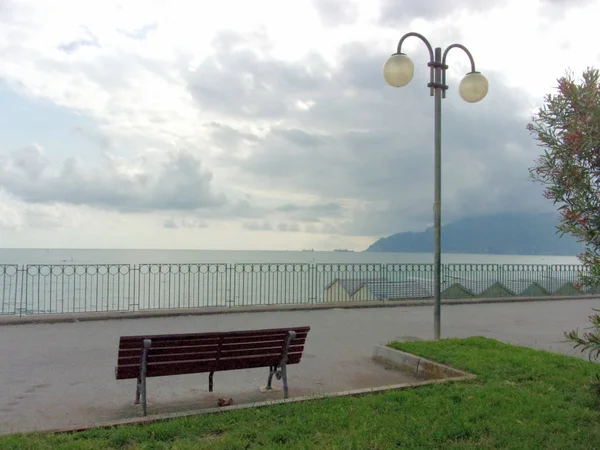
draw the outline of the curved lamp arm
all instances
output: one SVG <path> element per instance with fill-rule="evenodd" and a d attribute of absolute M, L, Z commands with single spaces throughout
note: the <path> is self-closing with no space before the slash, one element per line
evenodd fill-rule
<path fill-rule="evenodd" d="M 443 68 L 442 73 L 442 83 L 445 87 L 446 83 L 446 71 L 447 67 L 446 62 L 447 55 L 450 50 L 454 48 L 459 48 L 465 52 L 468 57 L 470 61 L 471 67 L 471 73 L 476 72 L 474 60 L 469 50 L 464 46 L 460 44 L 452 44 L 446 48 L 443 54 L 442 61 Z M 443 99 L 447 96 L 445 88 L 442 92 Z"/>
<path fill-rule="evenodd" d="M 433 49 L 431 45 L 427 39 L 422 35 L 418 33 L 414 32 L 409 32 L 404 35 L 400 40 L 397 47 L 397 53 L 401 55 L 401 48 L 404 41 L 409 37 L 416 37 L 423 41 L 427 47 L 430 57 L 430 84 L 434 82 L 434 54 Z M 430 95 L 433 96 L 434 94 L 434 88 L 430 86 Z"/>

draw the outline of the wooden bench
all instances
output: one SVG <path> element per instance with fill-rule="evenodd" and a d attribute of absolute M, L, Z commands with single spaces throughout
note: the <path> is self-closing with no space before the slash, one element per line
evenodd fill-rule
<path fill-rule="evenodd" d="M 146 378 L 152 377 L 198 373 L 209 373 L 209 391 L 213 392 L 213 376 L 215 372 L 231 370 L 268 367 L 269 371 L 266 389 L 271 389 L 273 374 L 278 379 L 283 379 L 284 398 L 288 398 L 287 365 L 300 363 L 307 335 L 310 327 L 287 328 L 191 334 L 175 334 L 132 336 L 121 336 L 119 342 L 118 363 L 115 369 L 116 380 L 137 378 L 135 404 L 139 404 L 141 394 L 143 415 L 147 413 L 146 400 Z"/>

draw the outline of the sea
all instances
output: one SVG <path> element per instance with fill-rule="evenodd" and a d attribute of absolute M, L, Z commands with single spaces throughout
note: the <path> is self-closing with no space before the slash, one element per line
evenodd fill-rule
<path fill-rule="evenodd" d="M 24 265 L 33 264 L 56 265 L 65 264 L 76 265 L 99 264 L 154 264 L 233 263 L 293 263 L 372 264 L 424 264 L 433 263 L 433 253 L 354 252 L 350 251 L 277 251 L 259 250 L 245 251 L 223 250 L 161 250 L 139 249 L 22 249 L 2 248 L 0 252 L 0 264 L 11 264 Z M 504 255 L 442 253 L 442 264 L 538 264 L 553 265 L 580 264 L 577 256 Z"/>

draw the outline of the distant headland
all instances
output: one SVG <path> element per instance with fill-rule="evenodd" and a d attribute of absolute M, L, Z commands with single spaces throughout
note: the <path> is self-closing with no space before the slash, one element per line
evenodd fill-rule
<path fill-rule="evenodd" d="M 534 214 L 516 214 L 508 213 L 466 218 L 442 226 L 442 251 L 450 253 L 492 254 L 576 256 L 583 251 L 583 245 L 569 235 L 562 236 L 557 232 L 558 218 L 556 213 Z M 421 232 L 402 232 L 378 240 L 365 251 L 372 252 L 405 252 L 410 253 L 433 252 L 433 227 Z"/>

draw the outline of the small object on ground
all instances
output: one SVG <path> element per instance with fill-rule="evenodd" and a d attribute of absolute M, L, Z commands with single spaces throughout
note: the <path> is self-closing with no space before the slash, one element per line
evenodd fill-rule
<path fill-rule="evenodd" d="M 221 407 L 226 406 L 230 406 L 233 402 L 232 398 L 230 397 L 226 398 L 219 398 L 217 404 Z"/>
<path fill-rule="evenodd" d="M 278 392 L 282 390 L 280 387 L 275 387 L 271 386 L 270 388 L 266 386 L 261 386 L 259 389 L 261 393 L 272 392 Z"/>

